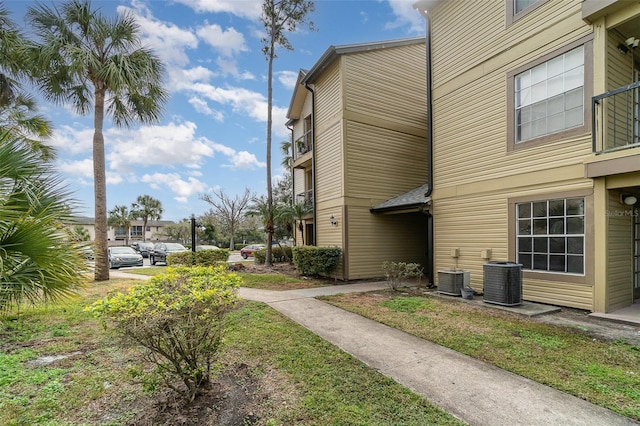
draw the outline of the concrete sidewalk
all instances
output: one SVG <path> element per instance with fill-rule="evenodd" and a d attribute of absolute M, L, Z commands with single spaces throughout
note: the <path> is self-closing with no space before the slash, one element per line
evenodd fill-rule
<path fill-rule="evenodd" d="M 241 288 L 240 295 L 247 299 L 263 302 L 392 379 L 425 397 L 448 412 L 472 425 L 633 425 L 640 423 L 541 384 L 481 362 L 475 359 L 333 306 L 312 298 L 317 296 L 351 292 L 368 291 L 386 288 L 386 283 L 364 283 L 299 290 L 283 291 L 272 291 Z"/>

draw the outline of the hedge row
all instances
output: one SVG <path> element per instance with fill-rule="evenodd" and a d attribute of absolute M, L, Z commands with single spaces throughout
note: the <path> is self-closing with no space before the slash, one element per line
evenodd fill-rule
<path fill-rule="evenodd" d="M 272 263 L 278 263 L 291 262 L 293 257 L 292 252 L 292 248 L 288 246 L 273 246 L 272 249 Z M 266 249 L 262 249 L 254 252 L 254 260 L 256 264 L 264 264 L 266 260 Z"/>
<path fill-rule="evenodd" d="M 213 249 L 211 250 L 200 250 L 195 252 L 189 251 L 170 253 L 167 257 L 167 264 L 173 266 L 179 265 L 188 266 L 196 265 L 201 266 L 210 266 L 215 265 L 220 262 L 226 262 L 228 259 L 230 254 L 228 249 L 219 249 L 217 250 Z"/>
<path fill-rule="evenodd" d="M 341 248 L 336 248 L 307 246 L 293 247 L 293 262 L 298 272 L 303 275 L 321 275 L 328 276 L 336 270 L 340 260 L 341 254 Z"/>

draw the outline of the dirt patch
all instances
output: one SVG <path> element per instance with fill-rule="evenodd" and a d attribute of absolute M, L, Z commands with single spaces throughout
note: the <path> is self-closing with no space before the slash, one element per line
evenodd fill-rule
<path fill-rule="evenodd" d="M 229 366 L 214 379 L 211 384 L 198 395 L 194 401 L 187 401 L 168 391 L 156 398 L 156 402 L 146 408 L 139 408 L 136 418 L 128 424 L 135 426 L 177 425 L 184 426 L 209 425 L 244 426 L 263 424 L 278 406 L 292 403 L 291 399 L 295 393 L 290 391 L 285 380 L 269 368 L 253 368 L 243 363 Z"/>

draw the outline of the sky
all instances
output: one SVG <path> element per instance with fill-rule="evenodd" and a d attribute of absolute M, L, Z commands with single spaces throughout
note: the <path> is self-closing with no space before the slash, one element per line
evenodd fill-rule
<path fill-rule="evenodd" d="M 252 0 L 161 0 L 95 1 L 91 4 L 107 17 L 126 12 L 134 15 L 140 27 L 143 44 L 154 50 L 166 66 L 165 85 L 170 97 L 157 124 L 118 128 L 106 116 L 104 129 L 107 183 L 107 209 L 111 210 L 117 205 L 131 206 L 138 196 L 149 195 L 161 201 L 164 212 L 161 219 L 177 221 L 207 212 L 212 206 L 201 199 L 201 195 L 221 191 L 232 197 L 243 193 L 247 187 L 255 196 L 266 195 L 267 61 L 261 50 L 264 28 L 260 20 L 261 2 Z M 412 7 L 413 0 L 316 0 L 314 11 L 308 17 L 314 24 L 316 32 L 302 25 L 296 33 L 287 35 L 294 51 L 278 50 L 274 66 L 273 96 L 272 167 L 273 183 L 286 173 L 281 164 L 280 142 L 291 139 L 285 124 L 287 112 L 299 69 L 310 69 L 330 46 L 388 40 L 424 35 L 425 27 L 423 19 Z M 92 144 L 93 132 L 93 115 L 79 116 L 70 106 L 49 104 L 40 99 L 40 112 L 54 124 L 54 135 L 49 143 L 57 148 L 56 168 L 79 205 L 74 214 L 94 217 Z M 34 1 L 4 0 L 11 18 L 29 34 L 24 19 L 26 10 Z"/>

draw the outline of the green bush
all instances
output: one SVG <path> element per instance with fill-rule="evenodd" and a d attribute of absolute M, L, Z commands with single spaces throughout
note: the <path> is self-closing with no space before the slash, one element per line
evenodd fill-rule
<path fill-rule="evenodd" d="M 226 249 L 220 249 L 218 250 L 201 250 L 194 253 L 190 251 L 171 253 L 167 256 L 167 264 L 173 266 L 190 266 L 194 265 L 205 266 L 213 266 L 220 262 L 226 262 L 229 257 L 229 251 Z"/>
<path fill-rule="evenodd" d="M 291 262 L 293 256 L 292 252 L 292 248 L 288 246 L 272 246 L 272 263 L 278 263 Z M 254 251 L 254 262 L 257 264 L 264 264 L 266 260 L 266 249 L 262 249 L 260 250 Z"/>
<path fill-rule="evenodd" d="M 340 260 L 341 254 L 341 248 L 335 248 L 307 246 L 293 247 L 293 262 L 298 272 L 303 275 L 329 275 L 336 270 Z"/>
<path fill-rule="evenodd" d="M 385 261 L 382 265 L 382 269 L 386 277 L 389 287 L 394 290 L 398 289 L 404 279 L 415 277 L 420 279 L 424 273 L 421 267 L 418 263 L 392 262 Z"/>
<path fill-rule="evenodd" d="M 211 366 L 217 354 L 224 326 L 224 316 L 238 301 L 237 289 L 240 285 L 240 278 L 221 267 L 169 267 L 166 274 L 155 276 L 144 284 L 134 286 L 127 294 L 118 293 L 96 302 L 86 309 L 97 317 L 111 324 L 115 333 L 122 337 L 124 343 L 138 345 L 144 347 L 144 359 L 152 362 L 156 366 L 155 373 L 166 385 L 193 400 L 200 388 L 209 382 Z M 186 390 L 176 385 L 176 379 L 181 380 Z"/>

